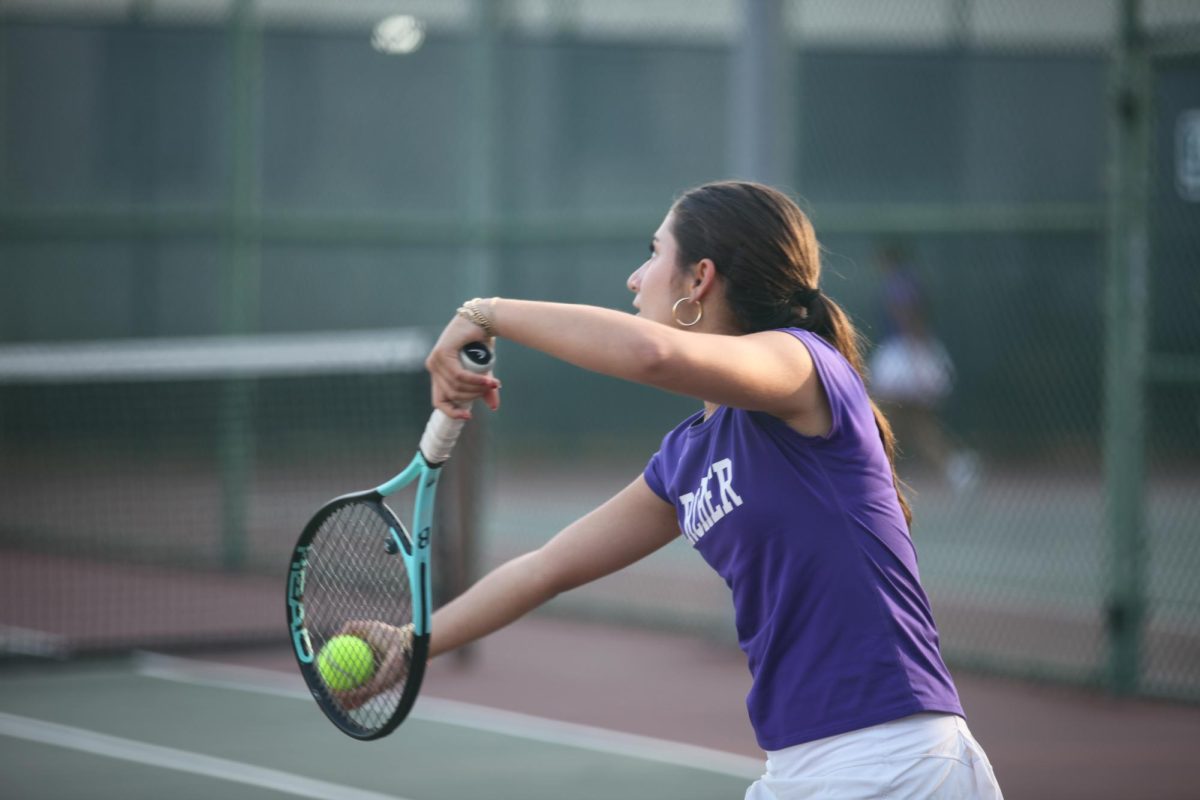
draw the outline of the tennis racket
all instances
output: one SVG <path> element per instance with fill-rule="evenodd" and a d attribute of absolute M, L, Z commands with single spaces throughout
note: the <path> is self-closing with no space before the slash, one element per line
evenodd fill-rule
<path fill-rule="evenodd" d="M 404 720 L 415 702 L 423 676 L 429 646 L 431 603 L 429 557 L 434 499 L 442 465 L 448 460 L 464 424 L 435 409 L 429 420 L 414 458 L 402 472 L 376 488 L 335 498 L 321 507 L 304 528 L 292 552 L 286 590 L 287 621 L 297 664 L 320 709 L 341 731 L 356 739 L 369 740 L 386 736 Z M 319 661 L 322 648 L 339 634 L 352 634 L 367 641 L 375 657 L 378 684 L 387 675 L 387 688 L 371 694 L 371 684 L 355 689 L 326 682 Z M 478 342 L 465 345 L 459 356 L 464 367 L 479 374 L 490 372 L 494 359 L 490 347 Z M 411 485 L 415 494 L 412 504 L 412 534 L 384 500 Z"/>

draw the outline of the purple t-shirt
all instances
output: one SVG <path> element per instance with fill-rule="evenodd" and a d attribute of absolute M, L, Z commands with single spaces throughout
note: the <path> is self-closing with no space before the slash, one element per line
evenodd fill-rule
<path fill-rule="evenodd" d="M 963 714 L 954 684 L 939 652 L 938 637 L 927 598 L 919 582 L 917 560 L 863 382 L 846 360 L 818 334 L 787 328 L 810 352 L 832 410 L 832 428 L 826 437 L 806 437 L 772 415 L 720 406 L 707 420 L 698 412 L 669 433 L 643 473 L 651 490 L 676 507 L 683 534 L 731 588 L 738 637 L 754 680 L 746 704 L 761 748 L 775 750 L 927 711 Z"/>

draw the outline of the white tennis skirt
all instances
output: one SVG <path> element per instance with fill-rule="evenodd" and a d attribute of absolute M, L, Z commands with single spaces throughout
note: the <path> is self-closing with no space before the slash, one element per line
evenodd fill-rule
<path fill-rule="evenodd" d="M 1003 800 L 989 761 L 962 718 L 952 714 L 923 713 L 874 726 L 767 753 L 766 773 L 747 790 L 745 800 L 796 800 L 814 798 L 833 800 L 864 800 L 880 798 L 894 800 Z"/>

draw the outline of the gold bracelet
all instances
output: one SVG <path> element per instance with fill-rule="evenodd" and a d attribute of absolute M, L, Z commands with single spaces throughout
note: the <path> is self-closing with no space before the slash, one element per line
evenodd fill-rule
<path fill-rule="evenodd" d="M 481 307 L 485 300 L 481 298 L 474 298 L 467 301 L 456 310 L 457 314 L 482 329 L 488 338 L 495 338 L 496 334 L 491 320 Z"/>

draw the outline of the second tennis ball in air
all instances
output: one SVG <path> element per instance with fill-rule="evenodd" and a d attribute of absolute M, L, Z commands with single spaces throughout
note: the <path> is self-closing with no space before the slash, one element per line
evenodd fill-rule
<path fill-rule="evenodd" d="M 318 671 L 327 686 L 334 691 L 343 691 L 352 689 L 370 680 L 374 673 L 375 668 L 373 652 L 365 641 L 357 637 L 346 635 L 339 635 L 330 639 L 320 651 L 317 662 Z"/>

